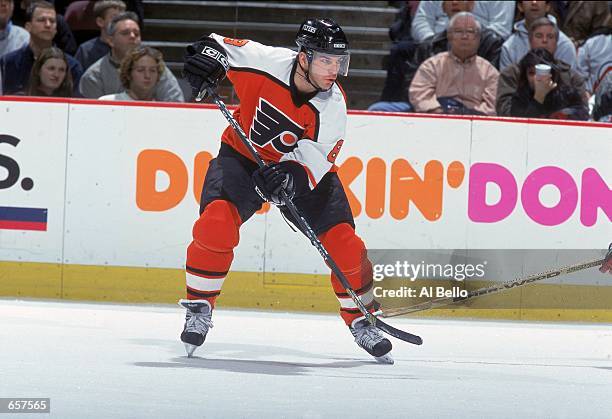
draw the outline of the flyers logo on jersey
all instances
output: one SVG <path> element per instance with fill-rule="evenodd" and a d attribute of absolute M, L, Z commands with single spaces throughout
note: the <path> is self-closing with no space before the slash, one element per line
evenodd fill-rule
<path fill-rule="evenodd" d="M 275 150 L 281 153 L 289 153 L 297 146 L 297 142 L 301 139 L 304 133 L 304 128 L 298 125 L 287 116 L 261 97 L 256 111 L 250 131 L 250 140 L 256 144 L 263 148 L 270 143 Z"/>
<path fill-rule="evenodd" d="M 214 59 L 218 62 L 224 67 L 225 71 L 229 71 L 229 64 L 226 57 L 217 50 L 211 47 L 206 46 L 202 51 L 201 55 L 206 55 L 213 58 Z"/>

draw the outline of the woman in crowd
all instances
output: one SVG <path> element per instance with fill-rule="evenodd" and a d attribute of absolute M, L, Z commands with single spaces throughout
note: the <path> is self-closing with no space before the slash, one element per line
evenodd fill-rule
<path fill-rule="evenodd" d="M 42 51 L 32 68 L 27 96 L 73 97 L 73 84 L 71 72 L 67 70 L 69 69 L 68 63 L 63 51 L 55 47 L 51 47 Z"/>
<path fill-rule="evenodd" d="M 156 88 L 164 69 L 163 55 L 158 50 L 148 47 L 138 47 L 128 53 L 121 63 L 120 70 L 120 80 L 125 90 L 122 92 L 103 96 L 98 99 L 102 100 L 133 101 L 154 101 Z"/>
<path fill-rule="evenodd" d="M 589 116 L 585 98 L 580 94 L 578 86 L 571 85 L 571 71 L 568 65 L 555 59 L 551 53 L 543 48 L 537 48 L 526 54 L 519 63 L 520 73 L 517 90 L 512 97 L 511 116 L 557 119 L 564 119 L 587 120 Z M 536 75 L 536 67 L 539 63 L 550 67 L 550 74 Z"/>

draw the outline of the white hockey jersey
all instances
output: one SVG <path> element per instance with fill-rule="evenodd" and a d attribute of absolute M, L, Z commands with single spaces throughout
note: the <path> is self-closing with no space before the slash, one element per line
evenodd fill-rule
<path fill-rule="evenodd" d="M 227 76 L 232 83 L 241 104 L 233 114 L 264 161 L 271 162 L 290 160 L 300 163 L 306 170 L 311 185 L 313 189 L 327 172 L 336 170 L 334 163 L 342 145 L 345 134 L 347 115 L 347 108 L 344 93 L 336 82 L 328 91 L 318 93 L 304 103 L 300 104 L 293 81 L 297 53 L 289 49 L 266 46 L 253 41 L 228 38 L 215 34 L 209 35 L 225 48 L 230 66 Z M 222 135 L 222 141 L 228 144 L 245 156 L 251 158 L 250 154 L 232 128 L 228 127 Z"/>

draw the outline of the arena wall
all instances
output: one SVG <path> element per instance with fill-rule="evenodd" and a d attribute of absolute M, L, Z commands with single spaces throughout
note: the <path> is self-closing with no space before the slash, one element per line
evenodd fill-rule
<path fill-rule="evenodd" d="M 218 150 L 220 136 L 227 124 L 220 112 L 211 105 L 108 103 L 84 100 L 35 100 L 27 98 L 0 99 L 0 209 L 0 292 L 0 296 L 134 302 L 171 303 L 184 296 L 184 254 L 198 210 L 199 193 L 208 163 Z M 606 124 L 498 118 L 350 112 L 346 138 L 337 162 L 355 217 L 358 232 L 371 249 L 604 249 L 612 238 L 612 163 L 612 130 Z M 275 209 L 266 205 L 243 227 L 232 270 L 218 301 L 220 306 L 321 311 L 337 311 L 337 304 L 328 282 L 328 269 L 307 239 L 291 231 Z M 516 291 L 517 307 L 510 309 L 451 308 L 429 312 L 423 315 L 479 316 L 514 319 L 612 321 L 612 283 L 594 269 L 553 283 L 533 285 Z M 580 309 L 545 309 L 521 308 L 532 298 L 560 300 L 579 296 L 587 303 Z"/>

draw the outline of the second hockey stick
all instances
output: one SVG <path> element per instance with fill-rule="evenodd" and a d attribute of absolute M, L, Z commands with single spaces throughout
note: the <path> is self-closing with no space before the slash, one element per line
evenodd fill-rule
<path fill-rule="evenodd" d="M 609 253 L 605 258 L 564 267 L 505 282 L 471 291 L 464 297 L 444 297 L 435 299 L 408 307 L 400 308 L 394 308 L 386 310 L 382 310 L 375 313 L 385 318 L 398 316 L 441 307 L 455 303 L 470 300 L 477 297 L 494 294 L 530 284 L 539 281 L 579 271 L 601 265 L 611 253 Z"/>
<path fill-rule="evenodd" d="M 389 335 L 401 340 L 417 345 L 421 345 L 422 341 L 421 337 L 398 329 L 387 324 L 368 311 L 360 298 L 352 288 L 347 279 L 318 238 L 306 220 L 300 214 L 295 205 L 282 189 L 281 197 L 285 205 L 301 229 L 321 255 L 327 264 L 339 280 L 360 311 L 371 324 Z M 212 86 L 205 86 L 197 96 L 196 101 L 201 101 L 207 92 L 219 108 L 226 119 L 238 135 L 251 154 L 253 158 L 260 167 L 266 166 L 264 162 L 248 139 L 242 128 L 233 117 L 221 99 Z"/>

